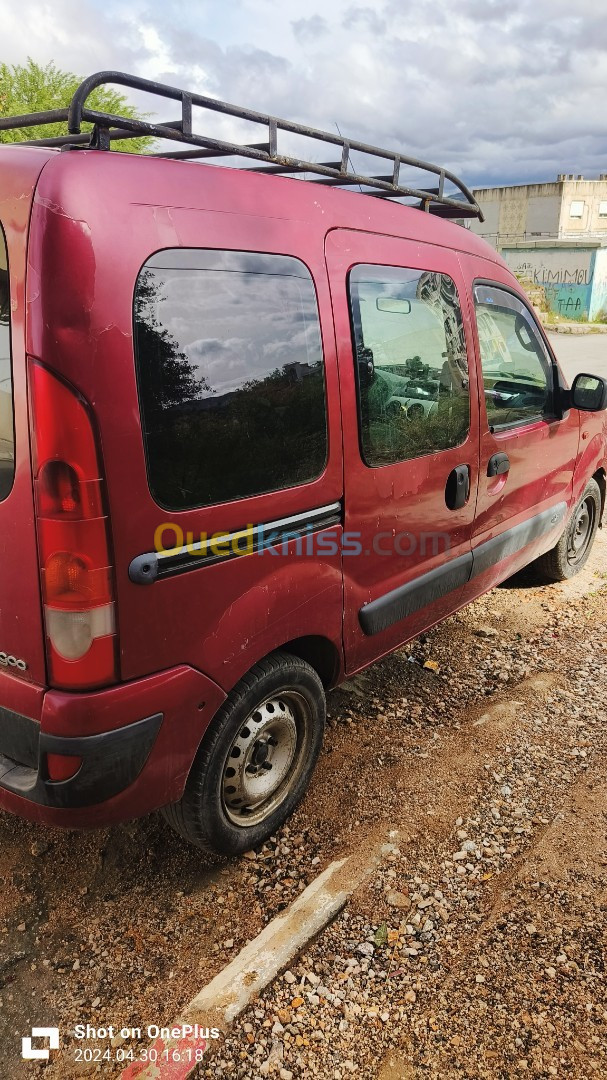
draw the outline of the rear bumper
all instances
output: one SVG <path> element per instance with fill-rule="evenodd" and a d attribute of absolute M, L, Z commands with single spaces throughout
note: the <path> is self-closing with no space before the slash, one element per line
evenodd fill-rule
<path fill-rule="evenodd" d="M 203 674 L 184 666 L 127 684 L 88 694 L 69 694 L 52 690 L 40 696 L 40 718 L 19 709 L 19 697 L 31 705 L 32 689 L 14 678 L 0 678 L 0 807 L 29 819 L 65 828 L 100 827 L 142 815 L 180 798 L 193 760 L 206 728 L 226 694 Z M 49 778 L 48 754 L 74 760 L 74 774 L 60 781 Z"/>
<path fill-rule="evenodd" d="M 142 772 L 163 721 L 163 715 L 159 713 L 121 728 L 99 734 L 74 737 L 50 735 L 39 731 L 37 761 L 33 765 L 20 764 L 13 758 L 0 754 L 0 785 L 10 792 L 44 806 L 66 808 L 79 808 L 102 803 L 127 788 Z M 49 754 L 73 760 L 77 770 L 67 779 L 59 781 L 50 779 L 45 766 Z M 12 724 L 31 725 L 31 720 L 12 714 Z"/>

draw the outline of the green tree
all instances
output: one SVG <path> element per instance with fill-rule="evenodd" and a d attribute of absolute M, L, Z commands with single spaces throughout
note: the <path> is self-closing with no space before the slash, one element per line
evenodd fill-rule
<path fill-rule="evenodd" d="M 0 116 L 14 116 L 67 107 L 82 79 L 77 75 L 59 70 L 52 62 L 42 67 L 29 58 L 25 65 L 10 65 L 0 62 Z M 125 96 L 113 88 L 101 86 L 93 91 L 87 101 L 87 105 L 97 110 L 132 118 L 141 118 L 136 109 L 129 104 Z M 12 143 L 39 138 L 48 138 L 67 134 L 67 125 L 62 123 L 22 128 L 0 132 L 0 143 Z M 113 148 L 133 152 L 140 152 L 151 147 L 153 140 L 144 137 L 127 140 L 119 140 L 112 143 Z M 91 131 L 92 124 L 82 124 L 82 131 Z"/>

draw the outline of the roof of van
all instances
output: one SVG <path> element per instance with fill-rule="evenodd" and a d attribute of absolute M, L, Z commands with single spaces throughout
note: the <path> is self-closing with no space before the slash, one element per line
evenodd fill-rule
<path fill-rule="evenodd" d="M 179 88 L 118 71 L 102 71 L 87 77 L 76 89 L 68 107 L 10 117 L 0 117 L 0 131 L 41 130 L 29 143 L 49 147 L 111 149 L 112 141 L 150 138 L 163 140 L 162 149 L 153 149 L 152 156 L 205 159 L 241 157 L 257 164 L 251 167 L 273 173 L 304 174 L 318 184 L 345 187 L 355 185 L 374 197 L 414 201 L 419 208 L 442 217 L 459 218 L 473 216 L 483 220 L 482 212 L 473 194 L 460 178 L 444 167 L 411 155 L 408 151 L 386 149 L 336 134 Z M 138 118 L 128 114 L 117 115 L 89 108 L 87 102 L 94 89 L 107 84 L 117 84 L 180 104 L 180 119 L 166 122 Z M 218 113 L 258 127 L 263 141 L 232 142 L 217 138 L 212 132 L 212 118 Z M 339 161 L 317 160 L 327 146 L 338 149 Z M 197 109 L 197 123 L 209 124 L 211 130 L 199 131 L 194 129 L 193 106 Z M 67 133 L 56 135 L 56 128 L 66 125 Z M 181 149 L 167 148 L 166 142 L 177 143 Z M 82 124 L 92 124 L 92 130 L 83 131 Z M 390 171 L 378 175 L 379 166 Z M 358 166 L 354 165 L 353 154 L 357 155 Z M 43 133 L 50 125 L 53 132 Z M 312 154 L 308 148 L 315 143 Z"/>
<path fill-rule="evenodd" d="M 20 186 L 22 173 L 39 176 L 44 173 L 42 200 L 49 207 L 61 207 L 63 214 L 77 218 L 91 200 L 110 203 L 115 200 L 134 204 L 274 218 L 297 219 L 304 223 L 322 220 L 325 231 L 338 228 L 373 232 L 454 249 L 505 265 L 500 255 L 480 236 L 456 223 L 387 199 L 374 199 L 353 190 L 342 190 L 287 176 L 268 175 L 263 171 L 135 154 L 84 149 L 68 151 L 9 143 L 0 145 L 0 168 L 5 189 L 8 178 L 5 171 L 14 172 L 16 188 Z"/>

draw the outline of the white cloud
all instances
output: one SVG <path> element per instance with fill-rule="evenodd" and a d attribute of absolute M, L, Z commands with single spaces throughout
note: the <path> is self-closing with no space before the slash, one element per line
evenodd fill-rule
<path fill-rule="evenodd" d="M 607 140 L 603 107 L 607 77 L 607 9 L 603 13 L 594 0 L 537 0 L 532 4 L 522 0 L 460 0 L 417 0 L 415 5 L 396 0 L 373 3 L 330 0 L 303 8 L 299 0 L 235 0 L 228 6 L 208 0 L 185 4 L 176 0 L 100 7 L 89 0 L 57 0 L 54 4 L 25 0 L 16 8 L 5 7 L 2 16 L 2 60 L 21 63 L 27 55 L 84 73 L 106 67 L 125 69 L 296 120 L 343 133 L 434 160 L 463 174 L 468 183 L 552 178 L 560 171 L 593 175 L 607 170 Z M 246 133 L 243 126 L 212 117 L 212 132 L 227 138 Z M 161 108 L 152 98 L 144 108 Z"/>

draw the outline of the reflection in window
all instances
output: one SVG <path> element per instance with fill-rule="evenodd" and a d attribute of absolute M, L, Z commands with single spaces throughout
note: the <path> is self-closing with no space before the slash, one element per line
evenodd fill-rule
<path fill-rule="evenodd" d="M 359 265 L 351 271 L 349 279 L 350 298 L 357 371 L 362 452 L 366 465 L 377 466 L 404 460 L 454 447 L 464 442 L 469 428 L 470 413 L 468 364 L 460 307 L 454 282 L 447 275 L 400 268 Z"/>
<path fill-rule="evenodd" d="M 486 406 L 489 426 L 495 428 L 532 421 L 550 411 L 552 400 L 552 365 L 528 310 L 522 302 L 512 294 L 499 288 L 479 285 L 475 289 L 475 304 Z"/>
<path fill-rule="evenodd" d="M 135 298 L 135 340 L 141 405 L 151 490 L 160 504 L 175 510 L 232 500 L 309 482 L 323 472 L 327 450 L 324 371 L 316 297 L 312 280 L 305 266 L 294 258 L 248 253 L 177 249 L 160 253 L 149 260 L 139 276 Z"/>
<path fill-rule="evenodd" d="M 7 249 L 3 231 L 0 224 L 0 500 L 4 499 L 11 490 L 14 474 L 14 435 L 10 332 L 10 306 Z"/>

